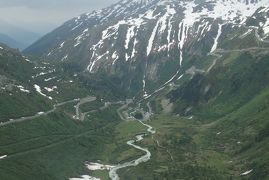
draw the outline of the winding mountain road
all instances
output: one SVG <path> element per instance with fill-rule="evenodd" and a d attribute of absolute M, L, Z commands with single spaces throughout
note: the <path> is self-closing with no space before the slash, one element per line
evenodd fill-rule
<path fill-rule="evenodd" d="M 81 120 L 82 122 L 85 118 L 86 113 L 85 115 L 85 113 L 81 113 L 80 108 L 80 106 L 87 103 L 92 102 L 96 100 L 96 97 L 90 96 L 87 97 L 79 99 L 79 101 L 77 105 L 75 105 L 76 116 L 75 114 L 74 119 Z"/>
<path fill-rule="evenodd" d="M 208 68 L 206 72 L 209 73 L 211 70 L 216 64 L 219 59 L 222 58 L 222 53 L 240 52 L 245 52 L 253 50 L 265 50 L 269 51 L 269 46 L 268 48 L 264 47 L 249 47 L 251 48 L 234 49 L 227 50 L 221 49 L 216 49 L 214 52 L 210 53 L 209 54 L 209 55 L 216 56 L 216 57 L 213 61 L 212 65 Z M 247 29 L 254 30 L 255 32 L 255 36 L 258 41 L 264 43 L 268 44 L 269 42 L 269 40 L 264 40 L 258 33 L 258 28 L 254 27 L 251 27 L 243 26 Z"/>
<path fill-rule="evenodd" d="M 117 172 L 121 169 L 128 167 L 135 166 L 137 166 L 142 163 L 145 162 L 149 161 L 151 157 L 151 152 L 146 148 L 144 148 L 135 144 L 137 142 L 138 142 L 142 141 L 147 134 L 143 133 L 136 136 L 135 135 L 135 139 L 128 140 L 126 143 L 130 146 L 136 149 L 144 152 L 145 154 L 138 158 L 121 164 L 113 165 L 105 165 L 97 163 L 92 163 L 87 164 L 87 167 L 91 170 L 104 170 L 105 167 L 110 167 L 108 168 L 109 172 L 109 175 L 110 179 L 115 180 L 119 180 L 120 178 Z M 124 101 L 126 102 L 121 101 L 115 102 L 107 102 L 103 107 L 99 108 L 99 110 L 103 110 L 111 105 L 116 104 L 122 104 L 122 106 L 117 109 L 117 112 L 120 118 L 124 121 L 128 121 L 123 113 L 122 112 L 122 110 L 127 109 L 129 104 L 133 103 L 133 101 L 129 100 Z M 148 129 L 146 131 L 152 135 L 156 133 L 156 132 L 153 127 L 140 120 L 139 122 Z M 149 109 L 150 113 L 152 111 L 149 102 L 147 105 Z M 84 179 L 82 178 L 69 178 L 72 179 Z M 97 110 L 92 110 L 94 111 L 89 111 L 92 112 Z M 98 166 L 95 165 L 98 164 Z M 93 166 L 92 168 L 90 167 Z"/>
<path fill-rule="evenodd" d="M 75 100 L 71 100 L 60 103 L 53 105 L 53 109 L 50 110 L 45 112 L 39 112 L 36 114 L 32 116 L 25 117 L 21 117 L 16 119 L 10 119 L 9 121 L 3 122 L 0 123 L 0 127 L 1 127 L 12 124 L 17 123 L 18 123 L 31 120 L 38 118 L 42 116 L 46 116 L 56 111 L 57 109 L 57 107 L 59 107 L 69 103 L 71 103 L 79 101 L 79 99 L 73 99 Z"/>

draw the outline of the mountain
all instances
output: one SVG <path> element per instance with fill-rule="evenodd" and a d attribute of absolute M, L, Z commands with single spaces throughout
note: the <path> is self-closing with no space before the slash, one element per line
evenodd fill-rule
<path fill-rule="evenodd" d="M 269 179 L 269 125 L 268 121 L 269 109 L 269 43 L 268 34 L 269 2 L 264 0 L 199 0 L 191 1 L 163 0 L 123 0 L 118 3 L 102 10 L 82 15 L 72 19 L 39 40 L 24 51 L 26 55 L 0 44 L 0 74 L 4 77 L 1 83 L 14 87 L 1 89 L 0 112 L 0 178 L 15 180 L 26 179 L 68 179 L 72 180 L 83 179 L 169 179 L 224 179 Z M 8 96 L 18 93 L 15 98 Z"/>
<path fill-rule="evenodd" d="M 0 114 L 0 122 L 6 122 L 10 120 L 19 117 L 29 116 L 53 108 L 52 105 L 61 102 L 71 100 L 89 93 L 85 88 L 78 84 L 78 78 L 66 73 L 56 66 L 45 63 L 40 63 L 36 62 L 35 57 L 27 57 L 21 54 L 17 49 L 13 49 L 3 44 L 0 44 L 0 83 L 1 87 L 0 91 L 1 95 L 0 100 L 0 105 L 1 109 Z"/>
<path fill-rule="evenodd" d="M 1 25 L 0 33 L 10 37 L 10 38 L 15 39 L 13 40 L 17 42 L 16 44 L 18 45 L 14 46 L 12 45 L 14 44 L 9 44 L 6 42 L 1 42 L 9 45 L 14 48 L 18 48 L 21 50 L 25 49 L 27 47 L 39 39 L 41 36 L 40 34 L 33 32 L 30 31 L 11 24 L 4 21 L 0 21 L 0 27 Z"/>
<path fill-rule="evenodd" d="M 0 34 L 0 42 L 6 44 L 11 47 L 21 49 L 23 49 L 27 46 L 23 44 L 22 44 L 19 42 L 18 42 L 7 35 L 3 34 Z"/>
<path fill-rule="evenodd" d="M 45 98 L 41 96 L 34 90 L 33 86 L 30 82 L 31 76 L 36 72 L 34 64 L 28 59 L 24 56 L 21 55 L 19 51 L 10 48 L 3 44 L 0 44 L 0 83 L 1 87 L 0 92 L 0 105 L 1 109 L 0 118 L 0 123 L 5 122 L 17 117 L 27 116 L 49 108 L 50 104 Z"/>
<path fill-rule="evenodd" d="M 69 21 L 44 37 L 25 50 L 25 53 L 37 54 L 47 59 L 70 62 L 74 62 L 80 66 L 81 70 L 96 74 L 104 72 L 112 79 L 121 82 L 121 88 L 128 90 L 132 95 L 139 90 L 146 95 L 154 91 L 158 87 L 168 82 L 173 78 L 178 78 L 187 65 L 191 60 L 200 58 L 215 50 L 217 48 L 223 48 L 227 47 L 234 48 L 239 44 L 234 45 L 231 41 L 224 42 L 224 37 L 233 38 L 234 42 L 239 39 L 239 32 L 246 33 L 246 36 L 255 30 L 263 39 L 267 38 L 268 29 L 267 14 L 268 10 L 262 6 L 268 4 L 266 0 L 256 1 L 183 1 L 175 1 L 171 0 L 163 1 L 154 0 L 150 1 L 129 1 L 125 0 L 106 9 L 82 15 Z M 266 15 L 261 18 L 256 17 L 259 13 Z M 137 89 L 133 93 L 132 89 Z M 244 46 L 243 42 L 240 46 Z M 128 77 L 124 76 L 128 73 Z"/>

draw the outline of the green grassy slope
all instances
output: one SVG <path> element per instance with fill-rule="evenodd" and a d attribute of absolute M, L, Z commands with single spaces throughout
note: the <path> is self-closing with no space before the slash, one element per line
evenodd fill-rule
<path fill-rule="evenodd" d="M 251 99 L 267 86 L 269 68 L 268 55 L 261 52 L 263 51 L 252 51 L 254 52 L 232 53 L 224 54 L 222 58 L 217 63 L 215 67 L 207 74 L 197 74 L 192 78 L 184 83 L 177 89 L 171 92 L 169 96 L 176 105 L 174 112 L 184 113 L 188 107 L 192 107 L 194 111 L 189 112 L 205 118 L 213 118 L 220 117 L 235 110 L 243 105 Z"/>
<path fill-rule="evenodd" d="M 0 129 L 1 138 L 0 149 L 1 154 L 7 154 L 8 157 L 0 161 L 0 175 L 1 179 L 19 180 L 26 179 L 38 179 L 42 176 L 42 179 L 66 179 L 73 176 L 75 177 L 87 172 L 84 165 L 85 161 L 101 159 L 109 161 L 109 157 L 103 156 L 104 149 L 115 146 L 112 145 L 114 135 L 113 128 L 118 122 L 118 118 L 114 109 L 108 109 L 101 114 L 99 113 L 95 114 L 94 117 L 84 122 L 77 122 L 65 115 L 59 111 L 48 116 L 26 122 L 5 126 Z"/>
<path fill-rule="evenodd" d="M 0 94 L 0 122 L 24 116 L 28 116 L 33 115 L 41 111 L 45 111 L 52 108 L 51 103 L 48 99 L 38 94 L 34 89 L 33 84 L 29 81 L 31 81 L 33 75 L 37 73 L 37 71 L 34 67 L 36 66 L 35 63 L 31 62 L 25 57 L 22 56 L 17 50 L 11 49 L 1 44 L 2 49 L 0 49 L 0 87 L 1 85 Z M 20 86 L 24 89 L 30 92 L 25 92 L 21 90 L 18 86 Z"/>

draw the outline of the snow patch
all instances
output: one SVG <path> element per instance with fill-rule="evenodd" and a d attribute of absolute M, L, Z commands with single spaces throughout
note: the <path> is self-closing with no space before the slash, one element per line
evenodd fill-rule
<path fill-rule="evenodd" d="M 64 46 L 65 42 L 61 43 L 59 48 L 62 48 Z"/>
<path fill-rule="evenodd" d="M 42 93 L 40 86 L 39 86 L 35 84 L 34 87 L 37 92 L 41 95 L 51 100 L 54 99 L 52 97 L 45 95 L 47 94 Z"/>
<path fill-rule="evenodd" d="M 153 46 L 153 42 L 156 36 L 157 31 L 158 29 L 159 23 L 158 21 L 154 28 L 150 37 L 149 42 L 147 48 L 147 56 L 150 54 Z"/>
<path fill-rule="evenodd" d="M 68 57 L 68 55 L 66 55 L 60 60 L 62 61 L 66 60 Z"/>
<path fill-rule="evenodd" d="M 117 61 L 119 57 L 116 51 L 112 54 L 112 58 L 113 60 L 112 65 L 114 65 L 116 61 Z"/>
<path fill-rule="evenodd" d="M 57 78 L 55 77 L 50 78 L 44 79 L 45 83 L 46 82 L 50 81 Z"/>
<path fill-rule="evenodd" d="M 69 178 L 69 180 L 102 180 L 100 178 L 96 178 L 88 175 L 83 175 L 79 178 Z"/>
<path fill-rule="evenodd" d="M 2 155 L 4 156 L 0 156 L 0 159 L 3 159 L 7 157 L 7 155 Z"/>
<path fill-rule="evenodd" d="M 150 37 L 149 42 L 147 48 L 147 57 L 151 52 L 153 47 L 154 41 L 155 38 L 157 34 L 157 30 L 159 29 L 159 33 L 163 33 L 168 27 L 168 38 L 167 36 L 168 46 L 170 42 L 170 38 L 172 29 L 172 25 L 171 21 L 173 17 L 174 14 L 176 14 L 176 12 L 174 8 L 173 8 L 169 5 L 167 5 L 166 8 L 166 12 L 157 22 L 154 28 Z M 167 25 L 167 20 L 168 20 L 168 24 Z M 169 18 L 169 21 L 168 19 Z"/>
<path fill-rule="evenodd" d="M 33 75 L 32 78 L 37 78 L 35 77 L 43 76 L 49 74 L 50 74 L 56 71 L 54 68 L 53 70 L 51 70 L 47 72 L 42 72 L 38 74 L 37 73 L 34 77 Z"/>
<path fill-rule="evenodd" d="M 116 166 L 106 165 L 105 165 L 98 163 L 88 163 L 90 164 L 86 164 L 86 165 L 88 169 L 93 171 L 100 170 L 110 170 L 112 168 Z"/>
<path fill-rule="evenodd" d="M 56 88 L 57 90 L 57 86 L 53 86 L 52 88 L 45 87 L 43 88 L 49 92 L 53 92 Z"/>
<path fill-rule="evenodd" d="M 177 80 L 179 80 L 183 78 L 184 74 L 183 74 L 179 76 Z"/>
<path fill-rule="evenodd" d="M 84 23 L 82 22 L 80 23 L 71 29 L 71 31 L 73 31 L 79 27 Z"/>
<path fill-rule="evenodd" d="M 252 168 L 251 170 L 249 170 L 240 174 L 242 176 L 244 176 L 249 174 L 254 171 L 253 170 Z"/>
<path fill-rule="evenodd" d="M 125 49 L 128 50 L 129 44 L 131 39 L 134 37 L 135 33 L 135 27 L 137 26 L 130 26 L 132 27 L 128 28 L 126 36 L 125 45 Z"/>
<path fill-rule="evenodd" d="M 218 41 L 220 36 L 222 32 L 222 28 L 223 24 L 219 24 L 218 27 L 218 32 L 216 38 L 214 39 L 214 43 L 211 49 L 210 53 L 214 52 L 217 48 L 218 44 Z"/>
<path fill-rule="evenodd" d="M 20 90 L 21 91 L 26 93 L 30 93 L 30 91 L 24 88 L 24 87 L 20 85 L 18 86 L 17 86 Z"/>
<path fill-rule="evenodd" d="M 109 54 L 109 51 L 107 51 L 107 52 L 99 56 L 95 59 L 93 61 L 87 68 L 87 69 L 89 72 L 93 72 L 93 69 L 97 61 L 98 61 L 104 57 L 105 56 Z"/>

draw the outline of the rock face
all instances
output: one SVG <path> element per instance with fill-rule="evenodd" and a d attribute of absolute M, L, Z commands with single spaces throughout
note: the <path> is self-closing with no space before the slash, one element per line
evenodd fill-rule
<path fill-rule="evenodd" d="M 81 15 L 67 22 L 32 45 L 24 52 L 41 55 L 45 59 L 64 63 L 71 62 L 80 66 L 80 70 L 93 75 L 105 74 L 106 78 L 110 79 L 117 83 L 120 87 L 137 92 L 147 94 L 163 84 L 168 83 L 175 78 L 179 78 L 183 71 L 189 68 L 188 64 L 213 52 L 218 48 L 223 48 L 227 47 L 232 48 L 237 47 L 241 39 L 254 34 L 254 29 L 261 39 L 266 40 L 269 30 L 269 21 L 268 17 L 269 9 L 267 0 L 217 0 L 213 1 L 205 0 L 188 1 L 168 0 L 124 0 L 103 10 Z"/>

